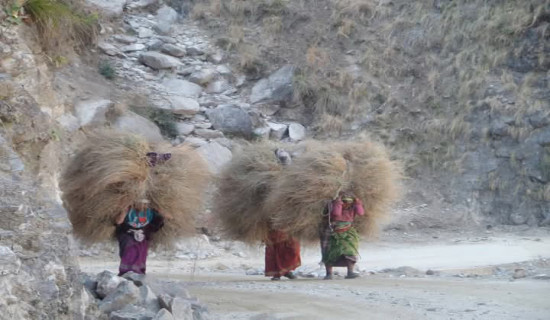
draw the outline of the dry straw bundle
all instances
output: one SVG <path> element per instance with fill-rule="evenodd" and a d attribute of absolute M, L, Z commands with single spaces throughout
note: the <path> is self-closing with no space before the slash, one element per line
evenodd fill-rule
<path fill-rule="evenodd" d="M 222 226 L 223 232 L 229 238 L 250 243 L 265 240 L 269 229 L 270 213 L 264 209 L 264 202 L 276 180 L 283 168 L 275 155 L 276 145 L 269 143 L 258 143 L 245 146 L 241 151 L 235 154 L 232 160 L 220 175 L 217 187 L 217 194 L 214 200 L 214 211 Z"/>
<path fill-rule="evenodd" d="M 305 240 L 317 240 L 319 227 L 323 218 L 322 213 L 328 202 L 336 196 L 339 191 L 350 192 L 363 201 L 366 213 L 364 217 L 355 220 L 355 226 L 362 235 L 372 235 L 377 229 L 378 224 L 389 214 L 391 204 L 395 202 L 398 195 L 399 181 L 401 174 L 400 166 L 390 158 L 383 146 L 369 142 L 327 142 L 322 147 L 304 154 L 299 158 L 286 170 L 282 172 L 276 184 L 266 201 L 266 209 L 271 213 L 273 226 L 290 234 Z"/>
<path fill-rule="evenodd" d="M 162 243 L 169 244 L 174 238 L 186 235 L 193 230 L 193 218 L 202 205 L 202 194 L 208 182 L 208 171 L 205 162 L 192 149 L 150 145 L 142 138 L 134 135 L 110 131 L 91 135 L 85 145 L 69 163 L 61 179 L 60 186 L 63 193 L 63 201 L 73 227 L 74 232 L 80 239 L 90 242 L 104 241 L 112 238 L 115 228 L 113 223 L 122 210 L 125 210 L 139 199 L 146 197 L 152 201 L 152 207 L 173 217 L 154 238 L 154 244 Z M 149 151 L 173 153 L 171 159 L 154 167 L 149 167 L 146 156 Z"/>

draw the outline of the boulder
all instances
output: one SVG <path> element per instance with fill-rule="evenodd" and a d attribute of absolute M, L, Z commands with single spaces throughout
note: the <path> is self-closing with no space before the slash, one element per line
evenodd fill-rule
<path fill-rule="evenodd" d="M 111 293 L 114 292 L 119 285 L 126 280 L 120 277 L 109 271 L 104 271 L 97 275 L 97 285 L 95 291 L 98 297 L 102 299 Z"/>
<path fill-rule="evenodd" d="M 291 123 L 288 128 L 289 136 L 292 141 L 299 141 L 304 139 L 306 131 L 305 127 L 298 123 Z"/>
<path fill-rule="evenodd" d="M 172 78 L 173 79 L 167 79 L 162 82 L 163 85 L 169 93 L 180 96 L 185 97 L 194 98 L 198 98 L 202 91 L 202 87 L 194 83 L 184 80 Z"/>
<path fill-rule="evenodd" d="M 288 127 L 286 124 L 276 123 L 272 122 L 268 122 L 268 126 L 271 128 L 270 137 L 271 139 L 276 140 L 281 140 L 284 136 L 287 131 Z"/>
<path fill-rule="evenodd" d="M 133 305 L 125 307 L 121 310 L 111 312 L 108 320 L 151 320 L 155 317 L 156 313 L 150 310 L 148 310 L 142 307 L 132 306 Z"/>
<path fill-rule="evenodd" d="M 212 81 L 216 76 L 216 71 L 212 69 L 208 68 L 204 68 L 199 70 L 192 73 L 189 78 L 190 81 L 200 85 L 205 85 Z"/>
<path fill-rule="evenodd" d="M 121 116 L 117 118 L 116 122 L 114 123 L 114 127 L 121 130 L 125 130 L 142 136 L 151 142 L 159 142 L 163 141 L 163 138 L 158 127 L 151 121 L 139 115 L 132 112 L 127 112 Z"/>
<path fill-rule="evenodd" d="M 214 139 L 224 137 L 223 133 L 222 132 L 217 130 L 203 129 L 196 129 L 195 132 L 195 134 L 203 138 L 208 139 Z"/>
<path fill-rule="evenodd" d="M 239 107 L 234 105 L 221 105 L 214 109 L 207 110 L 206 113 L 214 128 L 228 134 L 234 134 L 248 137 L 252 135 L 253 129 L 252 119 L 248 113 Z"/>
<path fill-rule="evenodd" d="M 199 112 L 200 106 L 198 102 L 194 99 L 182 96 L 177 96 L 175 95 L 168 98 L 171 104 L 171 108 L 174 113 L 184 115 L 193 115 Z"/>
<path fill-rule="evenodd" d="M 21 267 L 21 261 L 13 251 L 9 248 L 5 246 L 0 246 L 0 276 L 14 274 L 18 274 Z"/>
<path fill-rule="evenodd" d="M 114 291 L 109 294 L 100 302 L 99 306 L 100 310 L 106 313 L 109 313 L 113 311 L 121 310 L 128 305 L 133 304 L 139 300 L 140 296 L 140 292 L 139 288 L 132 283 L 133 282 L 125 281 L 120 283 L 118 287 Z"/>
<path fill-rule="evenodd" d="M 159 311 L 161 307 L 160 306 L 159 301 L 156 295 L 153 291 L 149 286 L 142 286 L 138 289 L 140 289 L 140 306 L 144 307 L 148 310 L 152 311 L 155 314 Z"/>
<path fill-rule="evenodd" d="M 232 159 L 232 155 L 231 151 L 227 148 L 216 142 L 212 142 L 202 146 L 197 149 L 198 151 L 203 157 L 207 161 L 210 171 L 214 174 L 218 174 L 225 165 Z"/>
<path fill-rule="evenodd" d="M 160 53 L 158 52 L 151 51 L 140 54 L 139 61 L 145 65 L 150 67 L 156 70 L 162 69 L 166 69 L 178 67 L 181 63 L 179 60 L 171 56 Z"/>
<path fill-rule="evenodd" d="M 175 319 L 171 313 L 167 310 L 165 309 L 161 309 L 155 316 L 153 319 L 154 320 L 175 320 Z"/>
<path fill-rule="evenodd" d="M 184 299 L 177 297 L 173 299 L 172 306 L 172 314 L 175 319 L 182 320 L 192 320 L 194 319 L 193 314 L 192 303 L 185 299 Z"/>
<path fill-rule="evenodd" d="M 78 103 L 75 107 L 75 112 L 76 116 L 79 120 L 80 126 L 84 126 L 92 124 L 104 124 L 106 120 L 105 115 L 109 108 L 113 106 L 113 102 L 109 100 L 103 99 L 93 100 L 82 101 Z"/>
<path fill-rule="evenodd" d="M 252 89 L 250 99 L 251 103 L 270 102 L 282 102 L 287 101 L 292 97 L 293 89 L 293 78 L 295 70 L 295 66 L 287 65 L 278 70 L 265 79 L 263 79 L 257 82 Z"/>
<path fill-rule="evenodd" d="M 149 38 L 153 37 L 155 33 L 154 32 L 152 29 L 145 27 L 140 27 L 138 31 L 138 37 L 143 39 L 144 38 Z"/>
<path fill-rule="evenodd" d="M 168 43 L 167 43 L 163 45 L 162 44 L 161 51 L 162 52 L 175 57 L 183 57 L 185 54 L 186 53 L 185 48 L 181 47 L 180 46 Z"/>
<path fill-rule="evenodd" d="M 146 49 L 146 47 L 144 44 L 138 43 L 134 43 L 122 47 L 121 50 L 121 51 L 126 52 L 132 52 L 141 51 Z"/>
<path fill-rule="evenodd" d="M 137 42 L 137 38 L 133 36 L 125 35 L 116 35 L 112 37 L 117 41 L 124 44 L 131 44 Z"/>
<path fill-rule="evenodd" d="M 177 123 L 176 128 L 177 126 L 178 133 L 181 135 L 188 135 L 192 133 L 196 127 L 192 124 L 187 123 L 183 123 L 179 122 L 181 123 Z"/>
<path fill-rule="evenodd" d="M 113 56 L 117 55 L 119 51 L 118 50 L 115 46 L 109 43 L 105 42 L 99 42 L 98 44 L 98 48 L 104 53 L 107 55 L 112 56 Z"/>
<path fill-rule="evenodd" d="M 163 6 L 157 11 L 157 15 L 156 17 L 157 23 L 155 27 L 157 31 L 162 34 L 169 34 L 172 28 L 173 24 L 177 21 L 178 15 L 176 11 L 172 8 L 168 6 Z"/>

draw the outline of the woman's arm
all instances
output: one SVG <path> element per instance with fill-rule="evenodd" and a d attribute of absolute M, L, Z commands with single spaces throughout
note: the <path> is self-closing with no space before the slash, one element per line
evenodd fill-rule
<path fill-rule="evenodd" d="M 122 210 L 117 217 L 114 224 L 119 225 L 123 223 L 128 211 L 129 210 Z"/>
<path fill-rule="evenodd" d="M 330 215 L 333 220 L 342 216 L 342 211 L 343 203 L 341 200 L 341 198 L 338 198 L 332 201 L 332 209 Z"/>
<path fill-rule="evenodd" d="M 355 214 L 360 216 L 364 215 L 364 208 L 361 200 L 357 198 L 356 198 L 354 202 Z"/>

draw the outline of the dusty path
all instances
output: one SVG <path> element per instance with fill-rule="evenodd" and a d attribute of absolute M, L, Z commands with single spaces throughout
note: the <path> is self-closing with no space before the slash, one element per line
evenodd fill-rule
<path fill-rule="evenodd" d="M 545 259 L 550 257 L 550 236 L 534 237 L 500 235 L 489 237 L 460 237 L 442 241 L 438 239 L 404 242 L 363 243 L 361 247 L 362 260 L 357 268 L 364 273 L 361 279 L 345 280 L 340 277 L 332 281 L 324 281 L 317 278 L 303 278 L 273 282 L 261 275 L 246 275 L 244 271 L 261 269 L 263 265 L 262 248 L 249 248 L 239 257 L 229 252 L 205 260 L 153 259 L 148 263 L 148 276 L 174 280 L 178 284 L 186 287 L 190 292 L 208 305 L 215 319 L 496 319 L 550 319 L 550 281 L 535 279 L 534 275 L 543 272 L 549 275 L 550 265 Z M 319 257 L 317 248 L 303 248 L 301 274 L 322 276 L 322 270 L 317 264 Z M 106 260 L 82 258 L 83 271 L 94 272 L 105 268 L 116 270 L 117 262 L 114 258 Z M 527 272 L 527 278 L 512 280 L 513 268 L 524 268 Z M 435 275 L 426 276 L 427 269 L 436 270 Z M 408 266 L 413 268 L 394 269 L 402 266 Z"/>

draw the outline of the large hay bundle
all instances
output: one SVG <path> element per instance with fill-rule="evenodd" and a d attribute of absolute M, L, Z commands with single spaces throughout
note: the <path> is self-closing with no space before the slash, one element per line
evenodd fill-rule
<path fill-rule="evenodd" d="M 202 205 L 202 194 L 208 182 L 208 171 L 206 164 L 198 154 L 188 147 L 179 148 L 157 145 L 150 145 L 140 137 L 129 134 L 114 132 L 105 133 L 92 135 L 84 146 L 69 163 L 61 179 L 60 186 L 63 193 L 63 201 L 73 227 L 74 232 L 80 239 L 90 242 L 104 241 L 112 238 L 115 227 L 113 223 L 120 212 L 141 198 L 146 197 L 150 199 L 154 208 L 173 217 L 172 221 L 166 221 L 165 227 L 154 237 L 154 244 L 163 243 L 167 244 L 175 238 L 189 234 L 193 229 L 194 216 Z M 149 167 L 146 156 L 149 151 L 173 153 L 171 159 L 154 167 Z"/>
<path fill-rule="evenodd" d="M 321 147 L 306 153 L 295 161 L 292 166 L 280 174 L 279 178 L 266 201 L 266 210 L 271 212 L 273 226 L 305 240 L 318 240 L 318 227 L 323 219 L 322 214 L 327 203 L 337 195 L 339 191 L 351 192 L 363 201 L 366 213 L 364 217 L 355 220 L 355 226 L 362 235 L 372 235 L 377 229 L 378 224 L 389 214 L 390 206 L 397 198 L 401 173 L 400 167 L 396 162 L 391 161 L 383 146 L 368 142 L 327 142 Z"/>
<path fill-rule="evenodd" d="M 217 183 L 217 193 L 214 199 L 214 212 L 221 224 L 223 233 L 229 238 L 250 243 L 265 240 L 269 229 L 270 217 L 270 212 L 264 209 L 264 201 L 283 168 L 275 155 L 276 145 L 269 143 L 249 144 L 235 154 L 228 166 L 222 172 Z"/>

